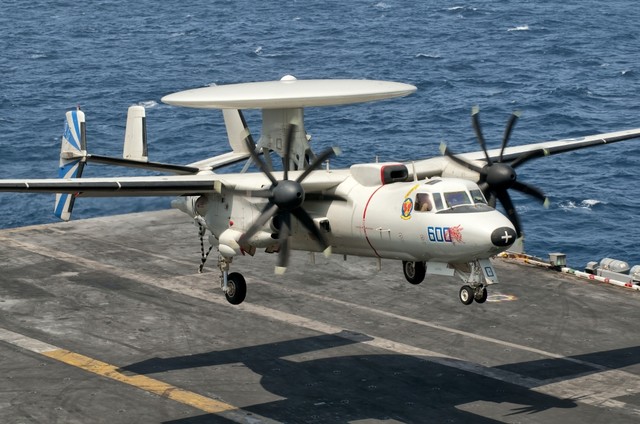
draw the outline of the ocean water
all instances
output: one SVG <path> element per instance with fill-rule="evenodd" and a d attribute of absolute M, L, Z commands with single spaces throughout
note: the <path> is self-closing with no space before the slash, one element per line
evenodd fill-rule
<path fill-rule="evenodd" d="M 227 151 L 220 112 L 174 108 L 159 102 L 167 93 L 208 85 L 279 79 L 288 73 L 300 78 L 362 78 L 395 80 L 416 85 L 419 91 L 406 98 L 353 106 L 306 109 L 306 125 L 316 149 L 338 144 L 345 153 L 333 161 L 334 168 L 374 160 L 410 160 L 437 155 L 441 140 L 458 152 L 478 150 L 470 122 L 470 107 L 479 104 L 485 136 L 490 146 L 498 147 L 509 112 L 517 109 L 523 113 L 512 136 L 513 145 L 640 127 L 640 44 L 639 33 L 640 9 L 633 0 L 500 1 L 496 0 L 421 2 L 392 1 L 257 2 L 249 1 L 134 2 L 117 0 L 85 3 L 37 0 L 26 2 L 3 0 L 0 24 L 0 178 L 56 177 L 63 113 L 79 104 L 86 113 L 89 150 L 95 154 L 121 155 L 126 110 L 130 104 L 146 105 L 150 160 L 184 164 Z M 581 269 L 588 261 L 612 257 L 640 265 L 640 177 L 637 171 L 640 158 L 640 139 L 536 160 L 518 169 L 519 179 L 541 187 L 552 200 L 548 210 L 524 196 L 513 195 L 524 225 L 527 252 L 542 257 L 555 250 L 567 253 L 569 265 Z M 53 222 L 53 196 L 1 193 L 0 198 L 0 224 L 2 228 Z M 78 199 L 74 219 L 166 208 L 170 198 L 130 198 L 122 199 Z M 89 165 L 84 175 L 132 175 L 135 171 Z M 256 137 L 260 132 L 259 113 L 249 112 L 246 117 Z"/>

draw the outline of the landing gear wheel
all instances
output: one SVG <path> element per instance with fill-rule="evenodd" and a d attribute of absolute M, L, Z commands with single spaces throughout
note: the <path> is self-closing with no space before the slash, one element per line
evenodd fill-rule
<path fill-rule="evenodd" d="M 470 305 L 473 302 L 474 298 L 474 291 L 470 286 L 466 285 L 462 286 L 459 292 L 459 297 L 462 303 L 466 305 Z"/>
<path fill-rule="evenodd" d="M 424 280 L 426 272 L 425 262 L 420 262 L 402 261 L 403 265 L 403 269 L 404 275 L 408 282 L 415 285 L 420 284 Z"/>
<path fill-rule="evenodd" d="M 227 278 L 227 291 L 225 292 L 225 296 L 228 302 L 234 305 L 237 305 L 243 302 L 246 296 L 246 282 L 243 276 L 239 273 L 230 273 Z"/>
<path fill-rule="evenodd" d="M 488 295 L 486 287 L 476 289 L 474 296 L 474 300 L 478 303 L 484 303 L 487 299 Z"/>

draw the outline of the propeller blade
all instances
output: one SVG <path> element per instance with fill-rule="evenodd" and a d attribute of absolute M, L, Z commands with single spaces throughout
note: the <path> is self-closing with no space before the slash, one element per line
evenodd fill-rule
<path fill-rule="evenodd" d="M 256 151 L 256 147 L 248 137 L 244 139 L 252 159 L 264 174 L 268 177 L 274 187 L 279 183 L 277 181 L 271 173 L 265 163 L 261 160 Z"/>
<path fill-rule="evenodd" d="M 548 205 L 548 199 L 541 190 L 534 186 L 521 182 L 515 181 L 512 186 L 512 188 L 519 191 L 523 193 L 531 196 L 541 201 L 543 204 Z"/>
<path fill-rule="evenodd" d="M 296 180 L 299 184 L 313 171 L 320 167 L 324 161 L 325 161 L 330 157 L 334 155 L 340 155 L 340 149 L 336 147 L 332 147 L 325 150 L 317 156 L 314 160 Z"/>
<path fill-rule="evenodd" d="M 281 223 L 279 231 L 278 241 L 280 246 L 280 250 L 278 256 L 277 265 L 275 269 L 275 273 L 280 275 L 284 273 L 286 270 L 288 263 L 290 251 L 289 246 L 289 236 L 291 232 L 291 214 L 288 212 L 284 212 L 279 215 L 281 219 Z"/>
<path fill-rule="evenodd" d="M 514 169 L 522 165 L 528 161 L 535 158 L 546 156 L 550 153 L 545 149 L 539 149 L 537 150 L 531 151 L 523 154 L 516 158 L 510 165 Z"/>
<path fill-rule="evenodd" d="M 285 141 L 285 149 L 283 158 L 284 164 L 283 162 L 284 174 L 284 180 L 288 180 L 288 173 L 290 165 L 290 156 L 293 143 L 293 137 L 295 132 L 296 126 L 295 124 L 289 124 L 288 130 L 287 137 Z"/>
<path fill-rule="evenodd" d="M 518 237 L 522 236 L 521 225 L 520 220 L 512 201 L 510 196 L 506 190 L 504 190 L 497 193 L 498 199 L 501 203 L 505 210 L 507 216 L 514 226 Z"/>
<path fill-rule="evenodd" d="M 502 162 L 503 156 L 504 151 L 507 145 L 511 135 L 514 126 L 517 121 L 517 119 L 521 116 L 521 112 L 515 110 L 511 115 L 509 119 L 504 133 L 498 162 Z"/>
<path fill-rule="evenodd" d="M 466 161 L 452 153 L 445 143 L 441 143 L 440 148 L 441 153 L 446 156 L 454 162 L 466 168 L 476 172 L 481 173 L 482 169 L 474 164 Z"/>
<path fill-rule="evenodd" d="M 323 234 L 319 231 L 310 215 L 302 208 L 297 208 L 292 211 L 293 214 L 304 227 L 315 237 L 324 252 L 329 247 L 328 243 L 325 238 Z"/>
<path fill-rule="evenodd" d="M 488 205 L 495 209 L 496 207 L 496 196 L 494 192 L 490 192 L 489 198 L 487 199 L 488 203 Z"/>
<path fill-rule="evenodd" d="M 269 202 L 261 212 L 259 216 L 253 223 L 238 240 L 238 244 L 244 244 L 264 226 L 270 218 L 271 219 L 275 214 L 278 210 L 278 206 L 270 202 Z"/>
<path fill-rule="evenodd" d="M 478 141 L 485 155 L 488 164 L 492 166 L 492 162 L 488 154 L 485 140 L 483 136 L 480 124 L 479 117 L 479 107 L 475 105 L 472 109 L 472 125 Z"/>
<path fill-rule="evenodd" d="M 496 197 L 495 192 L 491 189 L 489 184 L 485 181 L 477 185 L 481 190 L 485 196 L 487 200 L 488 205 L 495 209 L 496 205 Z"/>

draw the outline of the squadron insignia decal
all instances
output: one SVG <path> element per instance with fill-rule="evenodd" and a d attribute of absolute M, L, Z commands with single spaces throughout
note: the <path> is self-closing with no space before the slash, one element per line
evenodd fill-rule
<path fill-rule="evenodd" d="M 411 214 L 413 210 L 414 205 L 413 201 L 410 196 L 421 184 L 415 184 L 405 195 L 405 200 L 403 201 L 401 213 L 401 217 L 403 220 L 407 220 L 411 219 Z"/>
<path fill-rule="evenodd" d="M 402 204 L 401 217 L 403 220 L 407 220 L 411 219 L 411 214 L 413 210 L 413 200 L 410 198 L 406 198 Z"/>

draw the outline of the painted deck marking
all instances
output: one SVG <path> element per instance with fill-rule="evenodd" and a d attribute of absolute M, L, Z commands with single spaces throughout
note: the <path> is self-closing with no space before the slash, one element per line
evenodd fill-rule
<path fill-rule="evenodd" d="M 238 409 L 232 405 L 191 392 L 152 378 L 142 375 L 135 375 L 131 376 L 122 374 L 116 366 L 73 352 L 63 349 L 54 349 L 56 350 L 41 352 L 41 354 L 77 368 L 138 388 L 150 393 L 185 404 L 206 412 L 215 414 Z"/>
<path fill-rule="evenodd" d="M 5 342 L 12 345 L 44 356 L 97 375 L 134 387 L 163 398 L 169 399 L 211 414 L 231 413 L 230 415 L 224 414 L 225 418 L 232 421 L 245 422 L 250 415 L 255 422 L 270 422 L 271 420 L 244 411 L 239 408 L 227 403 L 198 394 L 146 376 L 137 374 L 131 375 L 122 374 L 117 366 L 74 352 L 52 345 L 0 327 L 0 341 Z"/>

